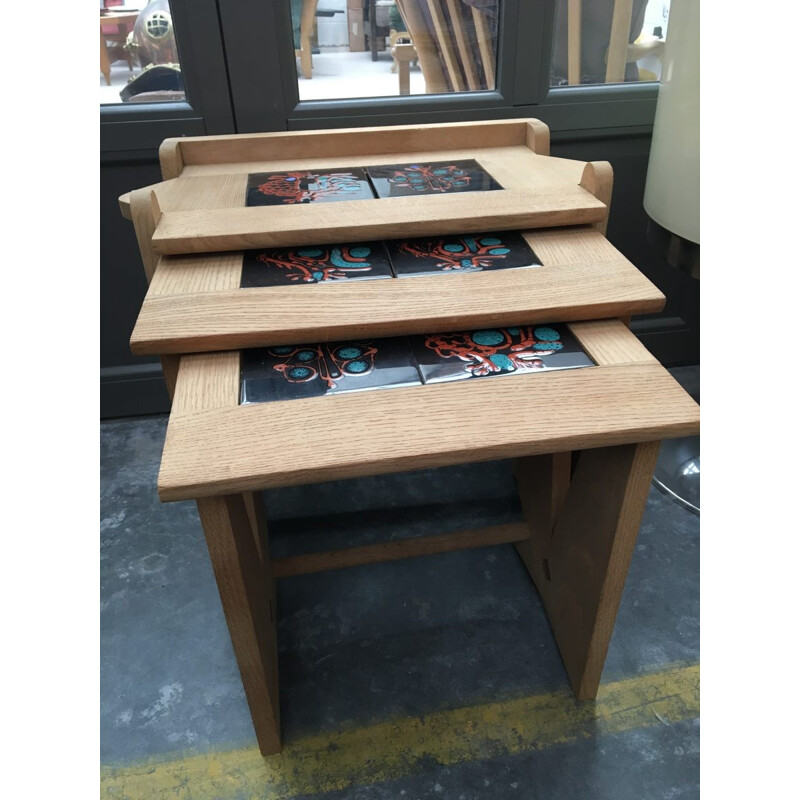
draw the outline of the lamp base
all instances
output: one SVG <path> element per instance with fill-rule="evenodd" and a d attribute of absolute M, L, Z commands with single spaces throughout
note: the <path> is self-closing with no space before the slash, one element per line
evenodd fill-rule
<path fill-rule="evenodd" d="M 700 274 L 700 245 L 667 230 L 651 218 L 648 218 L 647 239 L 651 243 L 655 244 L 664 252 L 667 263 L 671 266 L 699 280 Z"/>

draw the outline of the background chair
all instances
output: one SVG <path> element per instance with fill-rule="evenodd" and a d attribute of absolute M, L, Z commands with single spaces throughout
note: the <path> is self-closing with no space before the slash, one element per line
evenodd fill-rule
<path fill-rule="evenodd" d="M 495 45 L 497 34 L 497 0 L 395 0 L 416 50 L 428 93 L 471 91 L 495 88 Z"/>
<path fill-rule="evenodd" d="M 133 61 L 131 53 L 124 47 L 129 31 L 129 26 L 125 23 L 115 23 L 109 20 L 109 23 L 100 25 L 102 44 L 111 55 L 109 59 L 109 64 L 122 60 L 126 61 L 131 72 L 133 72 Z M 103 8 L 108 9 L 121 6 L 125 0 L 104 0 Z M 110 75 L 105 75 L 106 85 L 110 85 Z"/>
<path fill-rule="evenodd" d="M 559 0 L 557 5 L 551 80 L 551 85 L 568 85 L 610 83 L 639 80 L 639 71 L 635 62 L 649 52 L 660 53 L 663 49 L 663 41 L 634 44 L 642 32 L 647 0 Z"/>

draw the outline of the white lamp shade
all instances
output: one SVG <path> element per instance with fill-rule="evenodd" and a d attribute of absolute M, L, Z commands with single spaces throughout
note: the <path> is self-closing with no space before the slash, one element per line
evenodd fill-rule
<path fill-rule="evenodd" d="M 700 240 L 700 122 L 699 118 L 700 70 L 700 21 L 699 0 L 672 0 L 660 87 L 655 119 L 644 200 L 645 210 L 655 222 L 675 234 L 698 244 Z"/>

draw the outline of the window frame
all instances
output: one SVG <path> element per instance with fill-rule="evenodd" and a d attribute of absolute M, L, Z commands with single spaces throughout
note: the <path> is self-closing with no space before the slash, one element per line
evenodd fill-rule
<path fill-rule="evenodd" d="M 235 133 L 235 123 L 229 88 L 222 34 L 216 0 L 170 0 L 170 8 L 187 101 L 177 102 L 130 104 L 123 103 L 100 105 L 100 139 L 101 161 L 153 156 L 164 139 L 176 136 Z"/>
<path fill-rule="evenodd" d="M 241 0 L 218 0 L 227 54 L 233 104 L 239 133 L 442 122 L 534 116 L 546 122 L 557 139 L 568 134 L 572 138 L 612 132 L 645 133 L 652 129 L 659 83 L 600 84 L 550 88 L 549 81 L 557 0 L 502 0 L 498 45 L 497 87 L 494 91 L 373 98 L 299 101 L 289 0 L 259 0 L 255 8 Z M 230 41 L 235 32 L 236 46 Z"/>

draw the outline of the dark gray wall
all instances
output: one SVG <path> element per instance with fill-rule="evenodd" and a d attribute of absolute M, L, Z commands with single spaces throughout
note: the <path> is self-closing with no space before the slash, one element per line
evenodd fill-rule
<path fill-rule="evenodd" d="M 142 160 L 108 160 L 101 165 L 101 416 L 105 418 L 166 412 L 168 400 L 157 359 L 134 358 L 130 353 L 128 341 L 146 290 L 146 284 L 132 225 L 120 215 L 116 199 L 121 193 L 159 181 L 160 174 L 154 153 Z M 585 135 L 578 141 L 562 139 L 553 143 L 552 155 L 583 160 L 609 160 L 615 171 L 614 191 L 608 233 L 608 239 L 649 277 L 667 296 L 666 308 L 661 315 L 634 319 L 633 329 L 651 351 L 668 366 L 699 363 L 699 336 L 697 325 L 699 302 L 699 283 L 668 266 L 659 247 L 647 241 L 648 218 L 642 206 L 650 140 L 649 135 L 627 135 L 586 139 Z"/>

